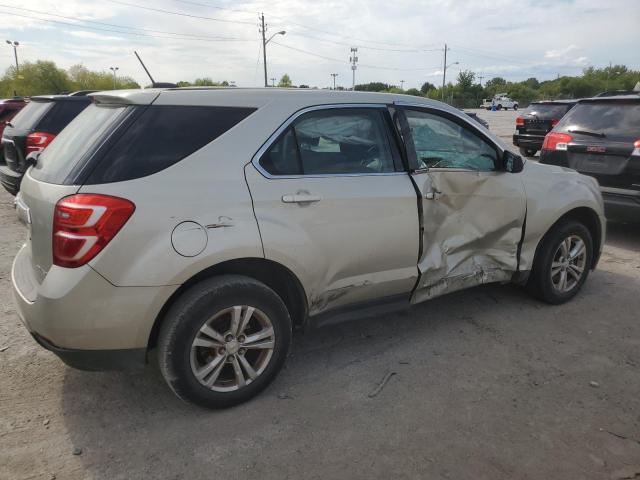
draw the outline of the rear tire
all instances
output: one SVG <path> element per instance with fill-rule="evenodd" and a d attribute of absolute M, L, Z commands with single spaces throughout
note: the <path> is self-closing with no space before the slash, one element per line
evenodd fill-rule
<path fill-rule="evenodd" d="M 501 110 L 503 108 L 501 104 L 496 106 L 497 110 Z"/>
<path fill-rule="evenodd" d="M 568 221 L 552 228 L 544 237 L 536 255 L 532 271 L 527 284 L 528 290 L 539 299 L 550 304 L 562 304 L 574 297 L 587 279 L 592 263 L 593 242 L 589 230 L 581 223 L 574 221 Z"/>
<path fill-rule="evenodd" d="M 514 110 L 518 110 L 518 106 L 516 103 L 513 107 Z"/>
<path fill-rule="evenodd" d="M 182 294 L 167 312 L 159 334 L 158 353 L 160 369 L 169 386 L 179 398 L 206 408 L 226 408 L 245 402 L 258 394 L 275 378 L 283 365 L 291 342 L 291 322 L 289 314 L 281 298 L 267 286 L 251 278 L 238 275 L 225 275 L 205 280 L 195 285 Z"/>

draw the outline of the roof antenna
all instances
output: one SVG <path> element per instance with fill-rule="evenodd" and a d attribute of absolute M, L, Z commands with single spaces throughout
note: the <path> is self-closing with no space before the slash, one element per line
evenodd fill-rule
<path fill-rule="evenodd" d="M 155 82 L 153 78 L 148 70 L 140 57 L 136 51 L 134 51 L 134 53 L 141 64 L 146 73 L 150 79 L 153 87 L 154 85 L 155 87 Z"/>

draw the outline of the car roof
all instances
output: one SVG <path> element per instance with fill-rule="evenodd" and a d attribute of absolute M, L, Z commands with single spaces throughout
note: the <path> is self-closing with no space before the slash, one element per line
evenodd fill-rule
<path fill-rule="evenodd" d="M 98 103 L 151 104 L 158 98 L 158 103 L 165 104 L 195 104 L 206 99 L 206 103 L 215 104 L 222 106 L 237 106 L 259 108 L 273 102 L 285 101 L 301 108 L 309 106 L 328 104 L 388 104 L 397 103 L 412 104 L 437 107 L 453 112 L 460 113 L 458 109 L 434 100 L 416 96 L 387 93 L 352 91 L 342 91 L 313 89 L 279 88 L 198 87 L 184 87 L 180 88 L 106 91 L 89 95 Z"/>
<path fill-rule="evenodd" d="M 581 99 L 559 99 L 557 100 L 547 100 L 533 101 L 529 104 L 572 104 L 576 103 Z"/>
<path fill-rule="evenodd" d="M 604 97 L 595 97 L 582 99 L 579 103 L 583 103 L 612 102 L 622 102 L 635 101 L 640 102 L 640 94 L 635 95 L 634 93 L 629 95 L 620 95 Z"/>

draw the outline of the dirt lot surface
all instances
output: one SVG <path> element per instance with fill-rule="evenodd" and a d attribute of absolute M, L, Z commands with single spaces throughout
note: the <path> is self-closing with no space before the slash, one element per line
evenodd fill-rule
<path fill-rule="evenodd" d="M 550 307 L 534 300 L 513 286 L 482 287 L 440 298 L 403 313 L 331 327 L 297 336 L 285 370 L 259 398 L 234 409 L 211 412 L 180 403 L 166 387 L 158 371 L 151 366 L 144 374 L 88 373 L 66 368 L 54 355 L 40 348 L 23 328 L 15 312 L 10 293 L 10 265 L 26 232 L 17 222 L 9 194 L 0 192 L 0 479 L 258 478 L 365 479 L 379 478 L 480 479 L 575 479 L 640 478 L 640 227 L 612 225 L 600 265 L 577 298 L 564 306 Z M 481 112 L 497 133 L 510 139 L 515 112 Z M 391 371 L 393 375 L 377 396 L 369 396 Z"/>

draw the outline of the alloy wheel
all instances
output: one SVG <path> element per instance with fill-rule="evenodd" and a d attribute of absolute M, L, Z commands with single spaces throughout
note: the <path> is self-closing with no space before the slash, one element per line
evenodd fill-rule
<path fill-rule="evenodd" d="M 560 242 L 554 254 L 550 274 L 552 284 L 555 290 L 561 293 L 565 293 L 570 291 L 577 286 L 585 273 L 585 269 L 587 261 L 587 251 L 585 242 L 578 235 L 570 235 Z"/>

